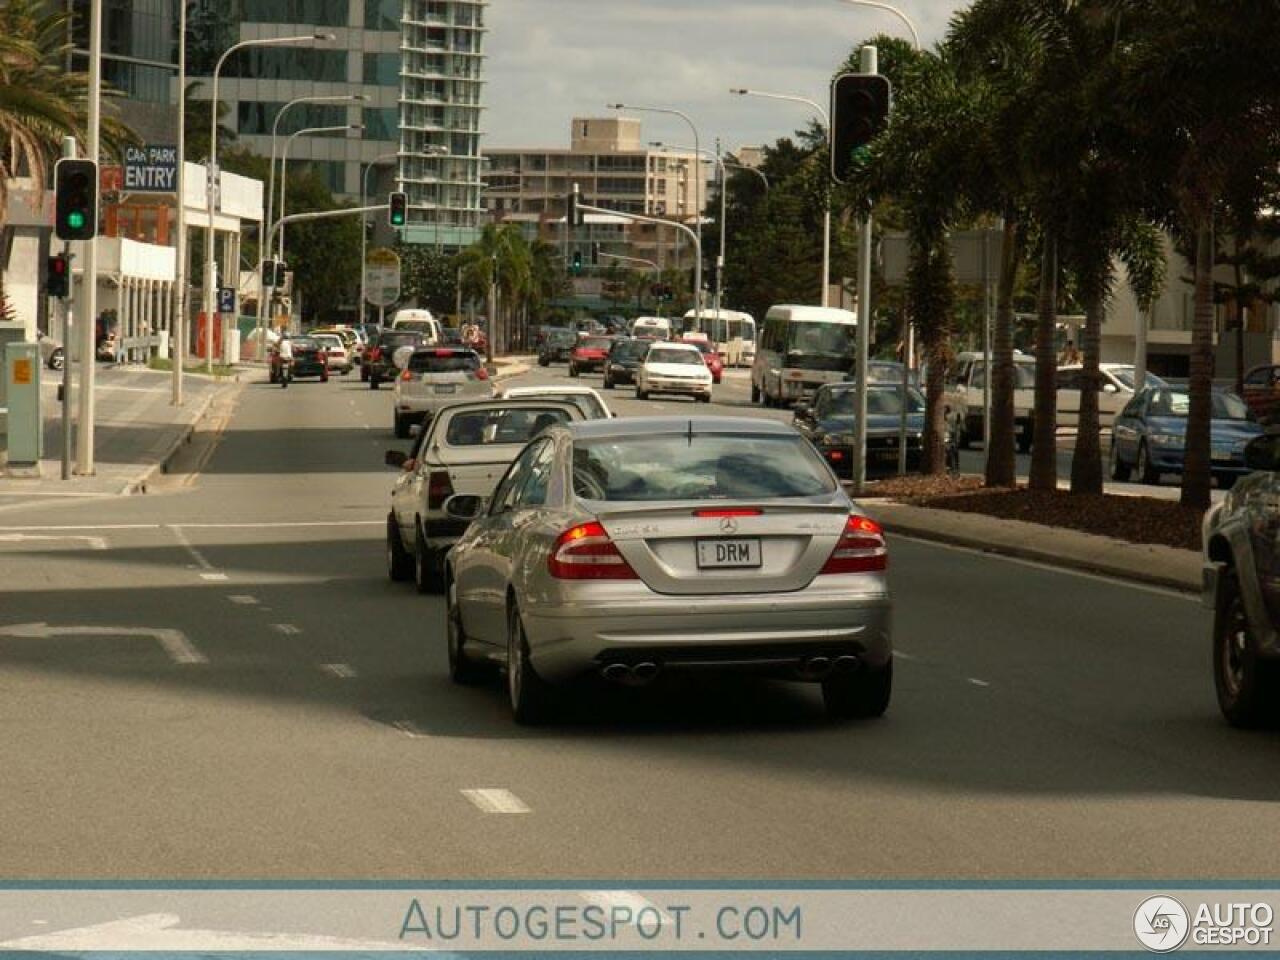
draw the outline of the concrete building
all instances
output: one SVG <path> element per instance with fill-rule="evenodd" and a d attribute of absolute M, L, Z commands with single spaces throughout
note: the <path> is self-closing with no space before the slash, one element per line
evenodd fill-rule
<path fill-rule="evenodd" d="M 497 220 L 524 224 L 530 233 L 555 244 L 564 243 L 565 198 L 576 182 L 582 201 L 596 207 L 695 224 L 699 206 L 706 210 L 710 170 L 691 153 L 651 148 L 643 142 L 641 120 L 623 117 L 573 118 L 569 146 L 561 148 L 491 148 L 485 152 L 490 162 L 485 172 L 484 208 Z M 693 266 L 690 242 L 674 227 L 629 223 L 622 217 L 588 216 L 586 228 L 575 231 L 567 243 L 566 256 L 589 249 L 591 243 L 600 243 L 605 251 L 652 261 L 665 269 Z"/>

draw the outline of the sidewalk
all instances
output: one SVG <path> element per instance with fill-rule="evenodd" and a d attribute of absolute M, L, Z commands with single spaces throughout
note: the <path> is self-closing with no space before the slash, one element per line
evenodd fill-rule
<path fill-rule="evenodd" d="M 905 535 L 1112 577 L 1198 594 L 1201 588 L 1201 559 L 1197 552 L 1162 546 L 1135 544 L 1099 536 L 1015 520 L 917 507 L 889 500 L 862 499 L 859 504 L 891 534 Z"/>
<path fill-rule="evenodd" d="M 56 397 L 61 377 L 46 377 L 42 389 L 44 421 L 44 453 L 38 477 L 11 475 L 0 468 L 0 509 L 48 502 L 61 498 L 109 497 L 145 491 L 147 481 L 161 470 L 188 438 L 217 395 L 238 388 L 237 382 L 189 374 L 184 379 L 184 406 L 171 406 L 171 374 L 138 367 L 101 366 L 96 370 L 95 476 L 61 479 L 61 408 Z M 76 397 L 72 394 L 72 416 L 74 425 Z"/>

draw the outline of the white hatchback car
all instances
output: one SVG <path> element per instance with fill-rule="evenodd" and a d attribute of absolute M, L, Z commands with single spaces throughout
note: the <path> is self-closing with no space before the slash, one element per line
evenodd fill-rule
<path fill-rule="evenodd" d="M 713 377 L 697 347 L 691 344 L 671 342 L 656 342 L 649 349 L 636 373 L 636 398 L 644 401 L 652 394 L 672 394 L 692 396 L 699 401 L 709 403 L 712 397 Z"/>
<path fill-rule="evenodd" d="M 587 419 L 608 419 L 615 416 L 609 409 L 601 395 L 593 388 L 581 386 L 569 386 L 548 385 L 540 386 L 511 387 L 502 391 L 499 395 L 504 398 L 528 398 L 532 397 L 563 400 L 574 403 L 580 407 Z"/>
<path fill-rule="evenodd" d="M 496 392 L 480 357 L 474 350 L 462 348 L 421 347 L 415 349 L 404 361 L 403 367 L 394 382 L 393 409 L 393 423 L 396 437 L 408 438 L 411 424 L 429 421 L 441 406 L 460 400 L 492 397 Z M 397 351 L 397 366 L 400 359 L 401 351 Z"/>

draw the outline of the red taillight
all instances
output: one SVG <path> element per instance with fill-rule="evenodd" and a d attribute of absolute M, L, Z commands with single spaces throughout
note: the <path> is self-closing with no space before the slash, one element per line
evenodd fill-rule
<path fill-rule="evenodd" d="M 840 539 L 822 570 L 821 574 L 845 574 L 884 571 L 887 567 L 887 548 L 880 525 L 865 517 L 853 515 L 848 518 Z"/>
<path fill-rule="evenodd" d="M 594 521 L 570 528 L 558 537 L 548 558 L 548 569 L 552 576 L 561 579 L 606 579 L 613 580 L 634 579 L 638 576 L 620 553 L 601 524 Z"/>
<path fill-rule="evenodd" d="M 705 509 L 695 511 L 694 516 L 702 518 L 715 518 L 738 517 L 759 516 L 763 514 L 763 510 L 758 508 L 726 508 L 724 509 Z"/>
<path fill-rule="evenodd" d="M 377 361 L 381 359 L 382 355 L 382 351 L 380 347 L 374 347 L 369 353 L 369 359 L 372 361 Z"/>
<path fill-rule="evenodd" d="M 474 371 L 476 379 L 483 381 L 488 380 L 489 374 L 486 367 L 480 367 L 475 371 Z"/>
<path fill-rule="evenodd" d="M 454 494 L 450 476 L 447 471 L 431 471 L 428 480 L 427 501 L 429 509 L 439 509 L 444 501 Z"/>

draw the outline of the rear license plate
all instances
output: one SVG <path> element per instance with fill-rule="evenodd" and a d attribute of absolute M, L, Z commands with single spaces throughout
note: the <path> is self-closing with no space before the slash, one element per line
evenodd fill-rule
<path fill-rule="evenodd" d="M 697 561 L 699 569 L 734 568 L 759 568 L 762 564 L 761 544 L 759 539 L 723 539 L 719 540 L 702 540 L 697 542 Z"/>
<path fill-rule="evenodd" d="M 434 388 L 434 392 L 438 394 L 451 394 L 456 392 L 456 385 L 450 384 L 446 385 L 436 385 Z"/>
<path fill-rule="evenodd" d="M 898 450 L 881 450 L 874 452 L 873 457 L 875 460 L 883 462 L 897 462 L 899 458 Z"/>

